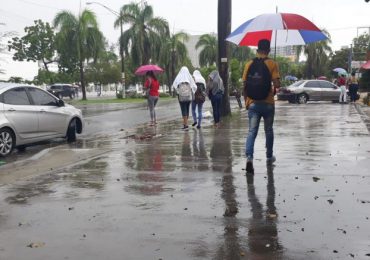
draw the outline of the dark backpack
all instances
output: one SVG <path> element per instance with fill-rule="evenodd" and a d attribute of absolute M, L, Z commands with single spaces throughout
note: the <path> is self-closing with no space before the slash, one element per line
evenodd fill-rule
<path fill-rule="evenodd" d="M 271 82 L 272 78 L 269 70 L 265 62 L 266 58 L 255 58 L 249 68 L 247 72 L 247 76 L 245 84 L 247 84 L 244 87 L 248 97 L 254 100 L 262 100 L 266 99 L 271 89 Z"/>
<path fill-rule="evenodd" d="M 203 84 L 201 83 L 196 83 L 197 87 L 197 89 L 194 95 L 194 99 L 195 103 L 200 104 L 200 103 L 204 103 L 205 101 L 205 94 L 203 90 L 205 88 Z"/>

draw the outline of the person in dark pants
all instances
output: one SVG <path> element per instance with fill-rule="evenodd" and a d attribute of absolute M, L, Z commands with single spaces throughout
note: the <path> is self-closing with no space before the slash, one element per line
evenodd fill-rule
<path fill-rule="evenodd" d="M 355 102 L 357 99 L 357 94 L 359 86 L 358 81 L 355 75 L 355 72 L 352 72 L 351 75 L 351 77 L 348 82 L 349 90 L 350 99 L 351 102 Z"/>
<path fill-rule="evenodd" d="M 209 98 L 211 101 L 212 106 L 213 110 L 214 123 L 214 127 L 217 128 L 219 127 L 221 114 L 221 107 L 222 97 L 224 93 L 224 87 L 223 82 L 217 70 L 213 70 L 210 74 L 208 78 L 207 91 Z"/>

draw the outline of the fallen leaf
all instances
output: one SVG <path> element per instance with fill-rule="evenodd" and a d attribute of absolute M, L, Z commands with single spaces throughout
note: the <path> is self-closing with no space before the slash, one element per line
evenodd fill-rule
<path fill-rule="evenodd" d="M 31 242 L 28 246 L 27 244 L 27 247 L 34 248 L 39 248 L 45 246 L 45 243 L 43 242 L 36 242 L 32 243 Z"/>
<path fill-rule="evenodd" d="M 326 200 L 330 203 L 328 204 L 333 204 L 334 201 L 332 199 L 328 199 L 330 200 Z"/>
<path fill-rule="evenodd" d="M 320 178 L 318 177 L 312 177 L 314 182 L 316 182 L 320 180 Z"/>

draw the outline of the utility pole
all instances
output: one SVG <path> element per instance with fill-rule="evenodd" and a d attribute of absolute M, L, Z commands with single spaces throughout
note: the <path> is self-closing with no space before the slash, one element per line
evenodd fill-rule
<path fill-rule="evenodd" d="M 99 2 L 86 2 L 87 5 L 91 5 L 94 4 L 99 5 L 107 10 L 116 16 L 120 21 L 120 33 L 119 46 L 119 50 L 121 58 L 121 76 L 122 92 L 122 96 L 125 97 L 125 82 L 124 55 L 124 50 L 122 44 L 123 29 L 122 18 L 122 13 L 114 10 L 109 7 L 104 5 Z"/>
<path fill-rule="evenodd" d="M 225 91 L 223 97 L 221 108 L 221 112 L 222 116 L 226 116 L 231 114 L 231 111 L 229 97 L 229 89 L 228 82 L 229 72 L 228 74 L 229 68 L 229 59 L 228 44 L 225 39 L 231 32 L 231 14 L 232 0 L 218 0 L 218 58 L 217 62 L 220 75 L 223 81 L 225 87 Z"/>

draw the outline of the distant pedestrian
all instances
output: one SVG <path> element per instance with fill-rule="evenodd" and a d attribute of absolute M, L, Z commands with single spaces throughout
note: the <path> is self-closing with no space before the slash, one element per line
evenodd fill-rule
<path fill-rule="evenodd" d="M 346 86 L 346 79 L 344 74 L 339 74 L 339 77 L 337 81 L 337 85 L 339 86 L 341 92 L 339 98 L 339 103 L 346 103 L 347 99 Z"/>
<path fill-rule="evenodd" d="M 358 81 L 358 79 L 356 77 L 355 72 L 352 72 L 351 75 L 351 77 L 348 82 L 349 93 L 351 100 L 349 101 L 354 102 L 356 101 L 358 97 L 357 94 L 359 86 Z"/>
<path fill-rule="evenodd" d="M 207 88 L 207 92 L 212 105 L 213 111 L 214 124 L 215 128 L 218 128 L 220 123 L 222 98 L 224 93 L 224 85 L 222 80 L 217 70 L 214 70 L 209 74 Z"/>
<path fill-rule="evenodd" d="M 147 101 L 150 114 L 150 118 L 151 120 L 150 125 L 152 126 L 157 124 L 157 120 L 155 108 L 159 98 L 159 87 L 160 85 L 156 77 L 153 72 L 154 71 L 148 71 L 146 74 L 146 80 L 144 84 L 144 88 L 147 93 L 148 93 L 147 97 Z"/>
<path fill-rule="evenodd" d="M 192 102 L 192 112 L 193 122 L 192 126 L 197 126 L 197 130 L 201 128 L 202 114 L 202 108 L 205 101 L 206 95 L 206 82 L 202 75 L 201 75 L 200 71 L 196 70 L 193 73 L 193 77 L 195 82 L 197 86 L 197 90 L 196 90 L 194 95 L 194 99 Z"/>
<path fill-rule="evenodd" d="M 247 159 L 246 168 L 247 173 L 254 173 L 253 161 L 255 140 L 257 136 L 261 117 L 264 121 L 264 127 L 266 139 L 265 148 L 266 146 L 266 163 L 271 165 L 276 159 L 273 153 L 273 147 L 274 139 L 273 126 L 275 110 L 274 96 L 277 88 L 280 88 L 280 77 L 278 65 L 274 60 L 267 58 L 270 51 L 270 41 L 266 39 L 263 39 L 258 42 L 257 57 L 251 61 L 248 62 L 245 66 L 242 78 L 244 82 L 244 95 L 246 107 L 248 110 L 249 126 L 249 130 L 246 142 L 246 155 Z M 273 87 L 271 84 L 273 81 Z"/>
<path fill-rule="evenodd" d="M 183 121 L 183 130 L 188 130 L 188 124 L 189 110 L 191 102 L 194 100 L 194 96 L 195 92 L 197 89 L 197 85 L 196 85 L 194 80 L 187 67 L 183 66 L 180 70 L 173 83 L 172 88 L 176 90 L 177 93 L 182 115 Z"/>

